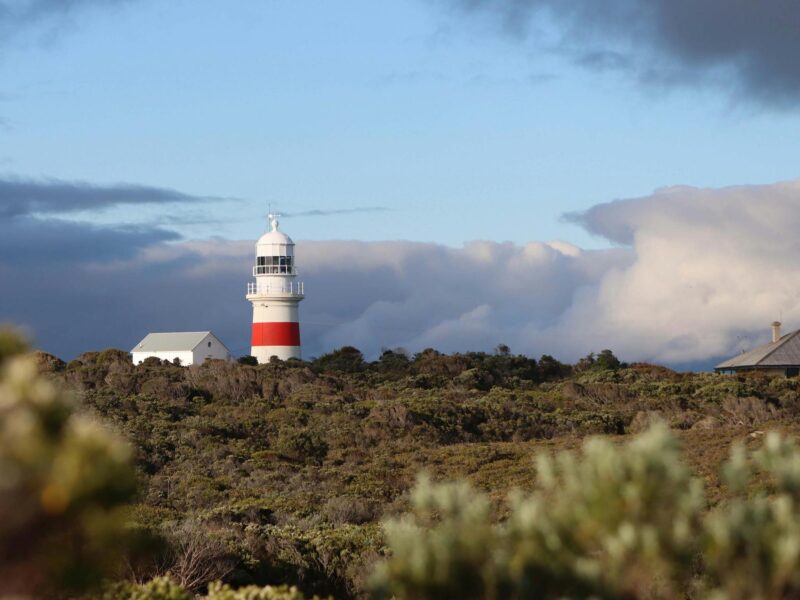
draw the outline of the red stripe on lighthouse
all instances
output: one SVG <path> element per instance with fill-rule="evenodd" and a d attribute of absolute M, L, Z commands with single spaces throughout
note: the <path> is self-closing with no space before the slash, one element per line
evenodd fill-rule
<path fill-rule="evenodd" d="M 300 346 L 300 338 L 299 323 L 295 322 L 269 322 L 265 323 L 253 323 L 252 330 L 252 346 Z"/>

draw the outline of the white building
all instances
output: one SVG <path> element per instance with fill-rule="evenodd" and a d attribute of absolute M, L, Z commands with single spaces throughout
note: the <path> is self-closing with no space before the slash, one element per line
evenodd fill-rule
<path fill-rule="evenodd" d="M 252 270 L 255 282 L 249 283 L 246 298 L 253 304 L 252 339 L 252 355 L 261 363 L 266 363 L 274 356 L 282 360 L 301 357 L 301 351 L 298 304 L 304 297 L 303 283 L 295 281 L 297 274 L 296 265 L 294 261 L 294 243 L 289 236 L 278 230 L 279 223 L 276 215 L 270 214 L 271 230 L 263 235 L 256 244 L 256 263 Z"/>
<path fill-rule="evenodd" d="M 131 351 L 134 364 L 139 364 L 149 357 L 154 357 L 172 362 L 177 358 L 183 366 L 195 364 L 201 364 L 207 359 L 216 359 L 231 360 L 231 354 L 225 345 L 210 331 L 201 332 L 186 332 L 150 333 L 138 344 Z"/>

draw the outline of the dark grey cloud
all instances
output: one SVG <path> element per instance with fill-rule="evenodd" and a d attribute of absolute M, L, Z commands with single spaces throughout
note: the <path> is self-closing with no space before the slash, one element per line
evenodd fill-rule
<path fill-rule="evenodd" d="M 603 0 L 438 0 L 467 13 L 490 15 L 500 23 L 504 32 L 517 38 L 526 39 L 543 47 L 552 48 L 553 40 L 549 37 L 553 23 L 557 30 L 556 49 L 587 68 L 603 70 L 614 69 L 629 73 L 649 84 L 669 85 L 684 84 L 708 84 L 722 87 L 735 99 L 746 98 L 772 107 L 795 108 L 800 95 L 800 3 L 794 0 Z"/>
<path fill-rule="evenodd" d="M 18 178 L 0 179 L 0 218 L 34 214 L 61 214 L 92 209 L 97 210 L 125 204 L 156 204 L 201 202 L 226 199 L 193 196 L 170 189 L 130 184 L 97 185 L 81 182 L 71 182 L 54 179 L 37 180 Z"/>
<path fill-rule="evenodd" d="M 30 268 L 62 268 L 79 263 L 96 264 L 132 258 L 143 249 L 158 243 L 178 240 L 181 236 L 174 232 L 157 227 L 137 226 L 97 226 L 92 224 L 54 219 L 40 219 L 28 217 L 20 217 L 13 219 L 0 219 L 0 265 Z"/>

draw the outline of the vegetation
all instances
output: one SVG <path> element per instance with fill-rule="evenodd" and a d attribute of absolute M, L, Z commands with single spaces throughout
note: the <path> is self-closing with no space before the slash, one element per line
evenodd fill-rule
<path fill-rule="evenodd" d="M 800 474 L 800 455 L 791 441 L 800 404 L 798 381 L 756 375 L 724 376 L 675 372 L 649 364 L 623 365 L 608 351 L 588 356 L 572 368 L 546 356 L 536 361 L 501 346 L 494 352 L 445 355 L 429 349 L 411 357 L 401 349 L 387 350 L 373 363 L 352 347 L 313 360 L 259 365 L 210 361 L 201 366 L 183 367 L 153 359 L 134 367 L 127 353 L 116 350 L 86 353 L 67 364 L 45 353 L 19 358 L 20 343 L 9 335 L 0 340 L 3 356 L 0 390 L 0 471 L 19 473 L 0 489 L 3 516 L 19 505 L 31 509 L 1 525 L 0 595 L 88 592 L 90 598 L 300 598 L 309 596 L 426 598 L 557 597 L 643 598 L 648 597 L 782 598 L 800 595 Z M 13 552 L 24 528 L 31 551 Z M 34 432 L 23 436 L 13 413 Z M 72 431 L 93 431 L 88 443 Z M 57 390 L 73 389 L 77 401 Z M 57 476 L 58 492 L 46 491 Z M 140 486 L 134 496 L 134 468 Z M 105 576 L 104 588 L 91 587 Z"/>
<path fill-rule="evenodd" d="M 129 535 L 123 525 L 125 518 L 120 506 L 134 497 L 135 477 L 130 461 L 130 448 L 92 418 L 74 413 L 74 400 L 51 383 L 37 376 L 37 364 L 29 357 L 20 355 L 23 345 L 9 333 L 0 333 L 0 516 L 0 597 L 30 595 L 45 596 L 58 591 L 79 590 L 111 572 L 120 556 L 117 551 Z"/>

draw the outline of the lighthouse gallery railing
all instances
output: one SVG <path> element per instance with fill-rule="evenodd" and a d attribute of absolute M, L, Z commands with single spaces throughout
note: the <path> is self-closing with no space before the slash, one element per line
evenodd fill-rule
<path fill-rule="evenodd" d="M 303 282 L 273 283 L 266 283 L 252 282 L 248 283 L 247 292 L 248 295 L 261 294 L 265 295 L 274 294 L 279 294 L 304 295 L 304 286 Z"/>

